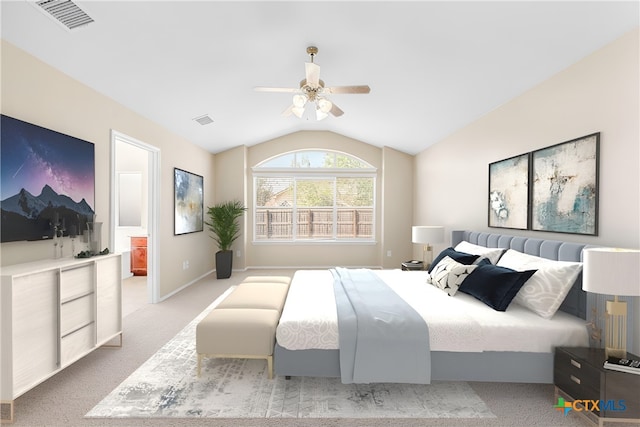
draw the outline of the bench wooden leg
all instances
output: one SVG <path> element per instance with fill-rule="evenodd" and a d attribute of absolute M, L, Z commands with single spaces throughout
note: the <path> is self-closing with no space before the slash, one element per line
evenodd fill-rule
<path fill-rule="evenodd" d="M 273 379 L 273 357 L 274 356 L 270 355 L 268 357 L 267 355 L 268 374 L 268 379 Z"/>

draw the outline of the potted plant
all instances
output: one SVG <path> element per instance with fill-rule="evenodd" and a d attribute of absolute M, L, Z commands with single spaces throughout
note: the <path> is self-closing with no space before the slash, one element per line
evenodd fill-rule
<path fill-rule="evenodd" d="M 209 208 L 207 213 L 209 220 L 204 222 L 209 228 L 213 235 L 212 237 L 218 245 L 219 250 L 216 254 L 216 274 L 218 279 L 230 278 L 232 269 L 233 252 L 230 247 L 240 234 L 240 226 L 239 219 L 243 214 L 246 209 L 242 203 L 236 200 L 217 204 Z"/>

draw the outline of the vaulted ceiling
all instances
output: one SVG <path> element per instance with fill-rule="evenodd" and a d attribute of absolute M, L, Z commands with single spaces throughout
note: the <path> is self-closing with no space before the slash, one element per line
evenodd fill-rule
<path fill-rule="evenodd" d="M 70 32 L 40 11 L 33 0 L 1 1 L 2 38 L 145 117 L 214 153 L 239 145 L 251 145 L 299 130 L 328 130 L 378 146 L 389 146 L 413 155 L 505 103 L 638 26 L 640 21 L 639 2 L 583 1 L 554 2 L 412 1 L 408 2 L 266 1 L 75 1 L 95 22 Z M 291 94 L 254 92 L 254 86 L 297 87 L 304 74 L 304 63 L 309 60 L 305 49 L 312 44 L 320 49 L 314 60 L 321 68 L 321 78 L 330 86 L 368 84 L 371 94 L 336 94 L 329 96 L 346 114 L 316 122 L 315 118 L 283 117 L 279 114 L 291 104 Z M 192 119 L 208 114 L 214 122 L 203 126 Z"/>

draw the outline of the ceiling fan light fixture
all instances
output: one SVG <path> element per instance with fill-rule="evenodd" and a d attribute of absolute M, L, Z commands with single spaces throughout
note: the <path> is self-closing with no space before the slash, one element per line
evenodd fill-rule
<path fill-rule="evenodd" d="M 300 107 L 294 106 L 291 110 L 293 114 L 297 116 L 298 118 L 302 118 L 303 115 L 305 110 L 304 107 Z"/>
<path fill-rule="evenodd" d="M 303 95 L 299 94 L 295 94 L 293 97 L 293 103 L 294 107 L 301 108 L 306 104 L 307 98 Z"/>
<path fill-rule="evenodd" d="M 316 110 L 316 119 L 319 121 L 324 119 L 329 116 L 328 115 L 328 114 L 320 110 L 322 109 L 318 108 Z"/>
<path fill-rule="evenodd" d="M 317 102 L 318 110 L 319 110 L 323 113 L 328 114 L 331 110 L 333 106 L 332 102 L 325 98 L 320 98 Z"/>
<path fill-rule="evenodd" d="M 257 91 L 264 92 L 271 92 L 294 93 L 292 105 L 285 110 L 281 115 L 287 117 L 293 114 L 299 118 L 305 117 L 305 111 L 308 104 L 315 105 L 316 115 L 317 120 L 324 120 L 329 114 L 335 117 L 340 117 L 345 113 L 340 108 L 324 96 L 326 94 L 366 94 L 370 92 L 370 88 L 366 85 L 350 86 L 336 86 L 326 87 L 324 81 L 319 78 L 320 74 L 320 66 L 314 63 L 314 56 L 318 53 L 318 48 L 314 46 L 309 46 L 306 51 L 310 56 L 311 62 L 305 62 L 305 78 L 300 81 L 299 88 L 275 87 L 259 87 L 253 88 Z M 309 107 L 309 113 L 306 118 L 311 114 L 311 107 Z"/>

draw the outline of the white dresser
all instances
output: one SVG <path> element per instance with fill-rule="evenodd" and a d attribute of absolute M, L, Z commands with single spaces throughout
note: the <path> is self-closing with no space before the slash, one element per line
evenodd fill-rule
<path fill-rule="evenodd" d="M 118 253 L 84 259 L 53 259 L 1 267 L 0 310 L 0 397 L 2 403 L 2 422 L 13 421 L 13 402 L 16 398 L 100 346 L 119 337 L 121 346 L 122 329 L 121 257 Z"/>

